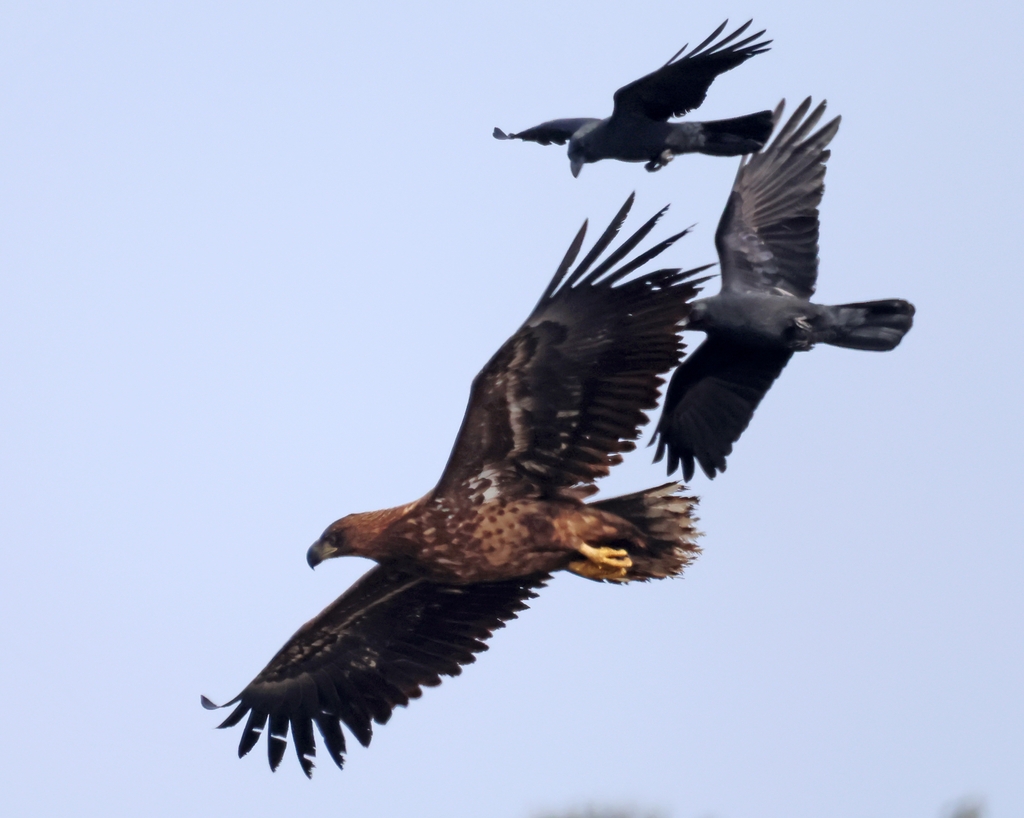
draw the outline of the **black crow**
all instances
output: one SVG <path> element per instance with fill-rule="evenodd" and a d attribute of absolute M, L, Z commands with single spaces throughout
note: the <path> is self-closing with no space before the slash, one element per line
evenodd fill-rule
<path fill-rule="evenodd" d="M 912 326 L 914 305 L 899 299 L 830 306 L 811 303 L 818 271 L 818 207 L 823 194 L 827 146 L 839 128 L 840 116 L 809 136 L 825 111 L 824 101 L 805 119 L 811 100 L 802 103 L 767 149 L 743 160 L 714 238 L 721 265 L 721 292 L 716 296 L 697 300 L 684 328 L 706 332 L 707 338 L 674 372 L 656 432 L 656 462 L 667 452 L 669 474 L 681 464 L 685 481 L 690 481 L 697 461 L 710 479 L 726 468 L 726 457 L 747 426 L 757 406 L 795 351 L 809 350 L 816 343 L 883 352 L 896 347 Z M 774 120 L 782 116 L 781 103 Z"/>
<path fill-rule="evenodd" d="M 719 41 L 713 42 L 727 25 L 726 20 L 702 43 L 685 55 L 685 45 L 663 67 L 615 91 L 613 114 L 606 119 L 584 118 L 552 120 L 518 133 L 507 134 L 496 127 L 492 135 L 498 139 L 520 139 L 545 145 L 569 143 L 568 151 L 573 177 L 578 176 L 583 164 L 606 159 L 645 163 L 647 171 L 656 171 L 668 163 L 676 154 L 695 152 L 719 156 L 739 156 L 760 149 L 770 136 L 773 126 L 772 111 L 765 111 L 738 118 L 708 122 L 669 123 L 669 117 L 684 115 L 702 105 L 711 84 L 718 75 L 767 50 L 770 40 L 758 41 L 764 30 L 736 42 L 750 25 L 750 21 Z"/>

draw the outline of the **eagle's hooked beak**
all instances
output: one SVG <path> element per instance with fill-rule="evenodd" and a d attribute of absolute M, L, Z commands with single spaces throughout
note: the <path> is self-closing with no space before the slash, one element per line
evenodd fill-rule
<path fill-rule="evenodd" d="M 571 171 L 574 178 L 578 177 L 579 174 L 585 162 L 582 159 L 574 158 L 570 160 L 571 166 Z"/>
<path fill-rule="evenodd" d="M 307 562 L 311 568 L 315 568 L 319 564 L 336 553 L 337 549 L 333 546 L 325 542 L 321 539 L 314 543 L 307 551 Z"/>

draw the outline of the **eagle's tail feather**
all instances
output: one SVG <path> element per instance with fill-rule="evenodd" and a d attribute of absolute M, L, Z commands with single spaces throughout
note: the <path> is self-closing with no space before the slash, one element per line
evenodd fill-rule
<path fill-rule="evenodd" d="M 644 491 L 594 502 L 593 506 L 602 511 L 621 517 L 637 528 L 646 540 L 646 550 L 627 544 L 627 549 L 633 564 L 626 577 L 626 581 L 658 579 L 677 575 L 698 556 L 701 550 L 696 541 L 700 534 L 695 525 L 697 518 L 692 514 L 698 501 L 696 497 L 682 495 L 685 486 L 675 481 Z"/>

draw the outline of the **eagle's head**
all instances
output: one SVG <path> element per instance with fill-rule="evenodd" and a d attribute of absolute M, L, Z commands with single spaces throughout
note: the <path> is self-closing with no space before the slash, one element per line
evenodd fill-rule
<path fill-rule="evenodd" d="M 345 531 L 347 518 L 342 518 L 329 526 L 320 537 L 307 551 L 307 561 L 311 568 L 315 567 L 326 559 L 353 554 L 352 550 L 348 546 L 348 539 Z"/>

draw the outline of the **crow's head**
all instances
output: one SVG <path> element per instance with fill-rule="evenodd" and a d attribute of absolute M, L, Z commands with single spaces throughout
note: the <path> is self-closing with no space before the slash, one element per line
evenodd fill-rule
<path fill-rule="evenodd" d="M 581 126 L 571 137 L 568 144 L 568 155 L 570 162 L 572 175 L 577 178 L 584 163 L 596 161 L 596 157 L 591 149 L 591 135 L 601 122 L 595 121 Z"/>

